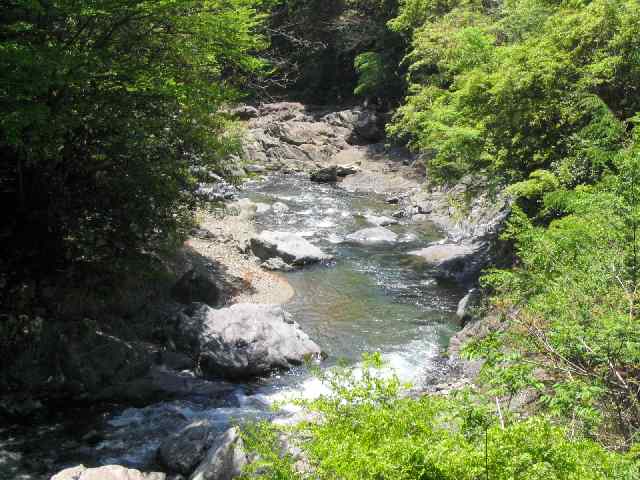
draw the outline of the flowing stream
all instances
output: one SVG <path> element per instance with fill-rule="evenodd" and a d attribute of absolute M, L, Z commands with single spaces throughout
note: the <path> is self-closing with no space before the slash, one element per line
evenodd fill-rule
<path fill-rule="evenodd" d="M 271 205 L 277 202 L 284 204 L 257 214 L 258 229 L 297 232 L 336 258 L 328 265 L 316 265 L 284 274 L 295 290 L 295 296 L 286 307 L 305 332 L 329 355 L 322 368 L 329 368 L 341 359 L 356 365 L 364 352 L 379 352 L 400 378 L 418 385 L 434 367 L 434 361 L 456 328 L 453 311 L 463 292 L 457 287 L 436 282 L 428 268 L 409 252 L 441 238 L 442 234 L 431 224 L 403 222 L 387 227 L 400 235 L 398 242 L 375 245 L 358 245 L 344 242 L 345 236 L 360 229 L 372 226 L 366 219 L 367 215 L 389 215 L 394 209 L 381 195 L 352 193 L 332 185 L 312 183 L 302 176 L 276 176 L 246 184 L 243 193 L 253 201 Z M 222 430 L 231 424 L 259 418 L 286 417 L 293 409 L 273 413 L 271 405 L 290 396 L 314 397 L 324 391 L 324 386 L 302 367 L 249 383 L 237 384 L 234 392 L 217 399 L 198 397 L 158 403 L 142 408 L 117 409 L 97 417 L 86 414 L 87 422 L 80 418 L 33 430 L 29 444 L 39 451 L 39 459 L 53 469 L 76 464 L 95 465 L 114 463 L 149 470 L 155 469 L 155 450 L 168 435 L 196 420 L 209 420 Z"/>

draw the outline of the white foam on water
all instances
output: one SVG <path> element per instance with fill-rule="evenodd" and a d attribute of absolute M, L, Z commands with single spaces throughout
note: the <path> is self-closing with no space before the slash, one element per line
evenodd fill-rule
<path fill-rule="evenodd" d="M 327 238 L 328 241 L 333 244 L 339 244 L 343 242 L 344 240 L 345 239 L 341 236 L 334 233 L 331 233 Z"/>
<path fill-rule="evenodd" d="M 335 222 L 328 218 L 324 218 L 320 220 L 313 220 L 309 223 L 315 227 L 320 228 L 330 228 L 336 226 Z"/>

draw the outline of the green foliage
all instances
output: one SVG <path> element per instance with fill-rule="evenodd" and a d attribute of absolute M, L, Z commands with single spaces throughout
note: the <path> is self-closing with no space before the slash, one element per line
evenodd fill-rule
<path fill-rule="evenodd" d="M 493 287 L 496 293 L 496 304 L 505 312 L 517 310 L 517 315 L 512 315 L 510 346 L 546 370 L 552 393 L 546 401 L 553 412 L 580 424 L 590 435 L 602 435 L 605 441 L 613 441 L 608 437 L 618 435 L 622 444 L 629 445 L 640 427 L 640 413 L 637 395 L 640 358 L 640 338 L 637 332 L 637 302 L 639 185 L 636 178 L 640 163 L 637 144 L 619 155 L 613 163 L 617 173 L 606 175 L 598 185 L 571 190 L 553 189 L 553 179 L 544 180 L 546 173 L 515 187 L 518 191 L 542 195 L 542 214 L 563 215 L 546 225 L 536 226 L 519 211 L 506 233 L 515 240 L 520 263 L 513 271 L 494 271 L 484 278 L 485 284 Z"/>
<path fill-rule="evenodd" d="M 6 221 L 13 228 L 10 247 L 26 253 L 15 264 L 33 263 L 43 266 L 60 261 L 97 261 L 136 251 L 177 236 L 188 226 L 193 208 L 194 169 L 203 166 L 225 172 L 224 158 L 238 146 L 222 108 L 240 97 L 237 87 L 262 69 L 263 63 L 252 54 L 264 46 L 264 41 L 256 32 L 263 18 L 257 12 L 258 0 L 188 0 L 164 1 L 116 0 L 34 2 L 23 0 L 3 4 L 0 18 L 0 150 L 4 158 L 2 173 L 13 181 L 5 196 L 10 209 Z"/>
<path fill-rule="evenodd" d="M 536 170 L 549 170 L 567 185 L 596 180 L 611 168 L 613 158 L 626 140 L 625 122 L 640 108 L 635 96 L 628 95 L 639 80 L 640 57 L 637 48 L 640 15 L 636 0 L 595 0 L 582 6 L 541 0 L 510 0 L 496 8 L 473 2 L 412 1 L 403 2 L 398 17 L 391 22 L 392 28 L 411 32 L 412 48 L 405 60 L 408 64 L 409 94 L 389 128 L 391 134 L 408 140 L 412 147 L 431 154 L 428 166 L 434 180 L 451 181 L 467 173 L 480 171 L 510 181 L 520 181 Z"/>
<path fill-rule="evenodd" d="M 413 399 L 402 396 L 397 389 L 397 379 L 371 381 L 371 374 L 365 372 L 363 382 L 354 381 L 353 372 L 343 371 L 333 379 L 333 384 L 350 385 L 351 389 L 342 389 L 335 395 L 323 398 L 308 405 L 310 410 L 318 413 L 320 420 L 299 426 L 287 432 L 287 436 L 299 439 L 304 454 L 309 461 L 313 479 L 376 479 L 475 480 L 486 477 L 497 480 L 520 478 L 534 479 L 593 480 L 632 480 L 640 473 L 632 457 L 608 452 L 592 441 L 567 437 L 567 432 L 541 416 L 522 421 L 507 420 L 503 429 L 489 404 L 478 403 L 478 399 L 462 393 L 458 399 L 430 396 Z M 294 469 L 292 459 L 279 453 L 277 428 L 263 424 L 245 436 L 248 446 L 259 454 L 260 462 L 249 470 L 247 478 L 284 479 L 308 478 Z"/>

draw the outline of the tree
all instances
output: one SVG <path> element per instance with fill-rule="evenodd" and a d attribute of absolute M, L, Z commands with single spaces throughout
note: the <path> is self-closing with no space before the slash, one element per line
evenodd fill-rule
<path fill-rule="evenodd" d="M 16 0 L 3 3 L 0 13 L 0 145 L 2 156 L 4 223 L 3 251 L 12 253 L 11 268 L 45 269 L 71 262 L 99 261 L 150 248 L 180 233 L 192 215 L 194 178 L 191 172 L 196 165 L 224 171 L 224 160 L 235 147 L 228 117 L 222 109 L 239 98 L 238 86 L 265 66 L 254 54 L 266 45 L 257 32 L 263 18 L 258 12 L 259 0 L 94 0 L 90 1 L 60 0 L 42 1 Z"/>

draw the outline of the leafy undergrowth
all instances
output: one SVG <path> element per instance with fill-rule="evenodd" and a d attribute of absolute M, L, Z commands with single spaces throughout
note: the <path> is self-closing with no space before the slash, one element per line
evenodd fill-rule
<path fill-rule="evenodd" d="M 625 454 L 610 452 L 590 439 L 570 437 L 565 429 L 542 416 L 519 420 L 496 414 L 491 404 L 464 391 L 451 398 L 425 396 L 417 399 L 403 396 L 401 386 L 396 377 L 382 379 L 369 364 L 362 373 L 346 370 L 329 374 L 326 378 L 335 394 L 304 404 L 305 408 L 320 415 L 321 420 L 300 424 L 285 433 L 298 440 L 309 466 L 305 469 L 296 468 L 296 459 L 282 452 L 280 441 L 283 433 L 276 426 L 266 423 L 257 425 L 245 432 L 245 440 L 249 448 L 258 454 L 258 460 L 247 469 L 246 478 L 281 479 L 313 478 L 322 479 L 354 479 L 494 480 L 523 479 L 630 480 L 640 478 L 638 457 L 633 450 Z"/>

